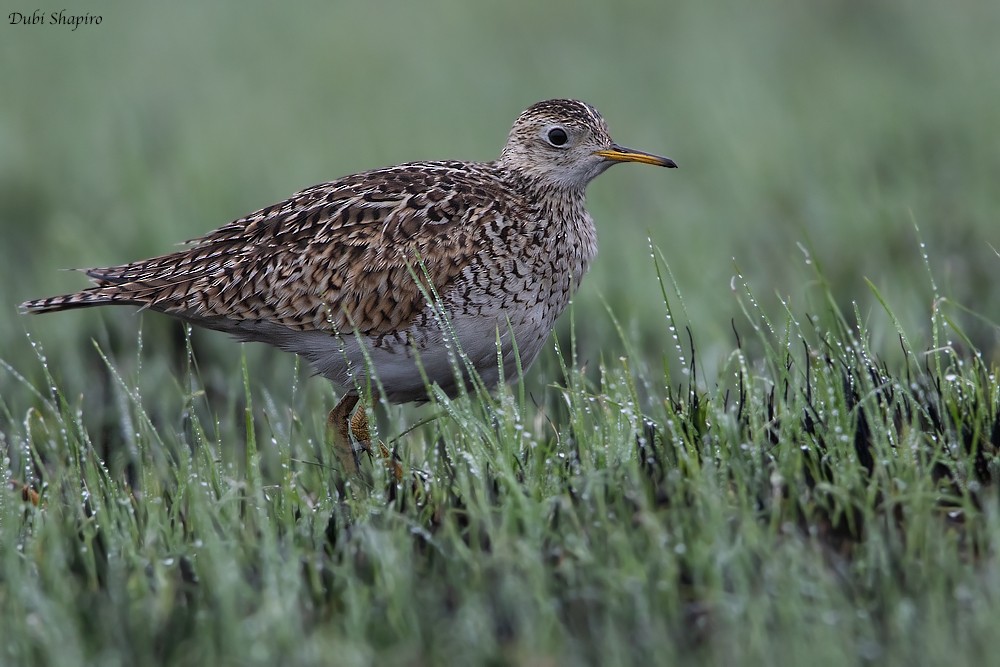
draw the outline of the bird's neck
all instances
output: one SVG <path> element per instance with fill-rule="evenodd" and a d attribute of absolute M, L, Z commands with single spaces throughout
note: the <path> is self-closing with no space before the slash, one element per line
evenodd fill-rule
<path fill-rule="evenodd" d="M 585 203 L 585 193 L 586 185 L 573 184 L 569 185 L 561 181 L 557 181 L 520 169 L 509 167 L 502 162 L 494 163 L 508 186 L 515 191 L 524 194 L 529 201 L 552 203 L 558 202 L 565 206 L 582 211 Z"/>

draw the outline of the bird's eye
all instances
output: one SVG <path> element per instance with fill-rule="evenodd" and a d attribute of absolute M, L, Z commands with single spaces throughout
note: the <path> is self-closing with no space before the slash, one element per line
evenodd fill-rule
<path fill-rule="evenodd" d="M 566 144 L 568 140 L 568 136 L 565 130 L 559 126 L 549 129 L 546 135 L 548 141 L 552 146 L 560 147 Z"/>

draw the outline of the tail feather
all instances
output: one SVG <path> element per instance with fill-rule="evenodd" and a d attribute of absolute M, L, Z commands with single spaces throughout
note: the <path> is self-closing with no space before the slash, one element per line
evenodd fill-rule
<path fill-rule="evenodd" d="M 38 314 L 105 305 L 115 304 L 120 305 L 148 305 L 148 299 L 139 299 L 133 294 L 128 294 L 109 287 L 94 287 L 74 293 L 27 301 L 19 305 L 19 310 L 23 313 Z"/>
<path fill-rule="evenodd" d="M 171 255 L 117 266 L 99 268 L 77 269 L 89 277 L 94 286 L 74 293 L 28 301 L 21 304 L 19 308 L 22 313 L 44 313 L 105 305 L 136 305 L 147 309 L 157 303 L 157 310 L 167 310 L 178 305 L 186 294 L 186 289 L 178 292 L 174 288 L 190 283 L 204 273 L 204 270 L 179 272 L 176 265 L 170 265 Z M 183 317 L 187 314 L 182 306 L 175 315 Z"/>

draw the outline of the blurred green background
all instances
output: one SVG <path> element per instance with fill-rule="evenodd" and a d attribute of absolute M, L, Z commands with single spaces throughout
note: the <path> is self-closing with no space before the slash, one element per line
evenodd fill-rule
<path fill-rule="evenodd" d="M 798 317 L 815 310 L 817 264 L 840 306 L 850 313 L 854 301 L 887 350 L 896 346 L 894 332 L 863 280 L 866 276 L 878 286 L 912 336 L 926 330 L 934 277 L 942 294 L 993 320 L 1000 306 L 992 278 L 999 265 L 1000 157 L 1000 4 L 994 0 L 656 3 L 507 2 L 487 4 L 440 0 L 420 3 L 168 3 L 90 2 L 70 11 L 102 15 L 101 26 L 9 25 L 9 11 L 32 12 L 36 6 L 6 2 L 0 32 L 0 263 L 0 356 L 30 378 L 39 374 L 25 331 L 43 345 L 57 379 L 72 391 L 85 391 L 98 356 L 89 341 L 95 337 L 132 358 L 141 321 L 148 367 L 155 381 L 160 347 L 181 345 L 180 327 L 163 317 L 110 309 L 27 318 L 15 314 L 20 300 L 82 288 L 86 279 L 59 268 L 108 265 L 155 254 L 314 183 L 370 168 L 416 159 L 496 157 L 515 116 L 535 100 L 566 96 L 588 100 L 604 113 L 619 143 L 673 157 L 682 168 L 671 172 L 632 165 L 617 167 L 590 186 L 590 207 L 600 229 L 601 253 L 574 306 L 584 359 L 624 349 L 601 300 L 608 302 L 632 343 L 655 364 L 672 349 L 646 236 L 661 249 L 682 292 L 700 354 L 710 365 L 735 347 L 730 321 L 747 330 L 733 286 L 737 266 L 769 313 L 782 320 L 782 299 Z M 203 371 L 233 385 L 240 350 L 217 333 L 195 334 Z M 998 335 L 989 323 L 966 316 L 974 342 L 992 355 Z M 259 369 L 291 369 L 291 358 L 256 346 L 249 353 Z M 925 240 L 932 274 L 924 266 L 918 239 Z M 0 389 L 13 390 L 10 374 L 2 373 Z"/>

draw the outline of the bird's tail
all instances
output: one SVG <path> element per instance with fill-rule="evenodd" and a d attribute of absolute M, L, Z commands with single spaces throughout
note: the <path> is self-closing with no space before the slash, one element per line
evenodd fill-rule
<path fill-rule="evenodd" d="M 69 294 L 27 301 L 19 305 L 19 310 L 23 313 L 37 314 L 53 312 L 111 304 L 148 306 L 148 300 L 136 298 L 136 294 L 124 293 L 114 286 L 100 286 L 86 289 Z"/>

